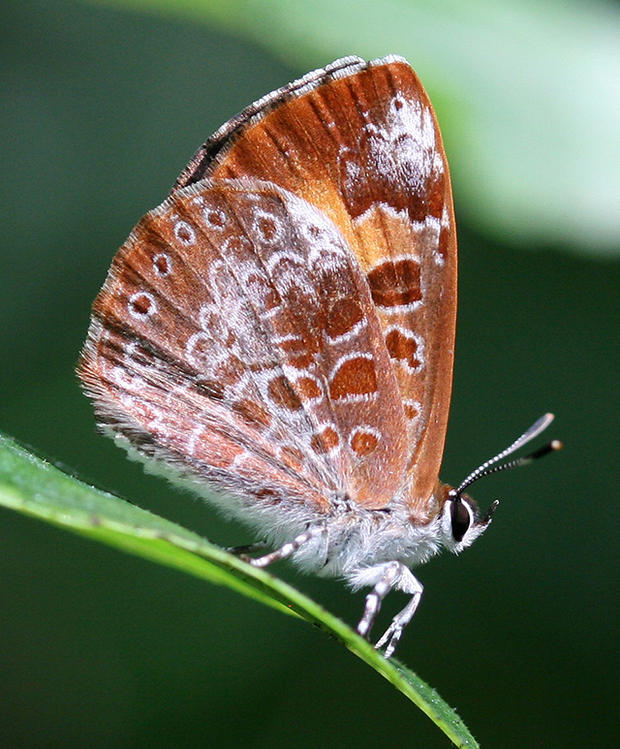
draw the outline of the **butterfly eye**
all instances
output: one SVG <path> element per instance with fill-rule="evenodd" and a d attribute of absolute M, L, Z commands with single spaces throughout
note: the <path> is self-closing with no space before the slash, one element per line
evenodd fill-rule
<path fill-rule="evenodd" d="M 460 498 L 458 498 L 452 501 L 451 516 L 451 524 L 452 536 L 456 542 L 460 542 L 469 528 L 472 520 L 471 514 L 468 508 Z"/>

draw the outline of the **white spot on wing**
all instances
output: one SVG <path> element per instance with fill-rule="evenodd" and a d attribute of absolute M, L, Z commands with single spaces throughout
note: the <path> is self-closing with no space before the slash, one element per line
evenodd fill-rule
<path fill-rule="evenodd" d="M 226 214 L 223 210 L 206 205 L 203 209 L 203 218 L 210 230 L 223 230 L 228 222 L 228 218 Z"/>
<path fill-rule="evenodd" d="M 161 277 L 168 277 L 172 272 L 173 267 L 172 265 L 172 261 L 169 255 L 165 253 L 159 253 L 153 257 L 152 263 L 155 274 Z"/>
<path fill-rule="evenodd" d="M 399 181 L 403 179 L 413 192 L 423 192 L 430 177 L 439 177 L 444 171 L 443 160 L 437 149 L 435 129 L 432 115 L 429 107 L 416 100 L 410 101 L 398 94 L 391 100 L 386 113 L 386 127 L 369 124 L 367 128 L 369 135 L 369 155 L 372 163 L 381 174 Z"/>
<path fill-rule="evenodd" d="M 264 210 L 256 209 L 253 215 L 253 223 L 252 227 L 255 235 L 263 244 L 280 246 L 284 239 L 284 227 L 281 220 L 275 215 Z"/>
<path fill-rule="evenodd" d="M 182 220 L 179 220 L 175 222 L 174 231 L 175 236 L 178 241 L 185 246 L 189 246 L 195 243 L 196 235 L 194 228 L 187 222 Z"/>
<path fill-rule="evenodd" d="M 131 295 L 128 300 L 127 308 L 131 316 L 137 319 L 145 320 L 157 312 L 157 304 L 154 297 L 150 292 L 138 291 Z M 137 306 L 144 302 L 145 299 L 148 303 L 148 308 L 144 311 L 139 310 Z"/>

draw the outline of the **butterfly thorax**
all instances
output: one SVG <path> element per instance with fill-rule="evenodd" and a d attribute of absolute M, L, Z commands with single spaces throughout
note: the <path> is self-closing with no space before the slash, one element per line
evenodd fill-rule
<path fill-rule="evenodd" d="M 369 509 L 345 497 L 331 504 L 334 510 L 326 516 L 315 518 L 313 525 L 324 525 L 325 533 L 296 553 L 294 560 L 302 569 L 326 576 L 342 576 L 355 587 L 367 585 L 366 572 L 385 562 L 397 561 L 410 568 L 424 563 L 444 548 L 458 553 L 471 544 L 487 527 L 489 523 L 479 520 L 476 503 L 465 494 L 455 502 L 454 489 L 448 485 L 437 482 L 434 492 L 424 503 L 426 514 L 413 509 L 416 505 L 396 497 L 388 507 L 381 509 Z M 455 503 L 459 510 L 455 514 Z"/>
<path fill-rule="evenodd" d="M 294 558 L 295 563 L 303 569 L 325 576 L 342 576 L 353 582 L 360 571 L 378 564 L 396 560 L 410 567 L 424 563 L 444 547 L 449 530 L 443 509 L 447 501 L 449 487 L 438 483 L 437 496 L 433 495 L 427 504 L 430 510 L 423 519 L 404 501 L 396 499 L 387 507 L 380 509 L 369 509 L 345 497 L 331 503 L 334 510 L 327 515 L 315 518 L 313 525 L 324 525 L 325 533 L 298 551 Z"/>

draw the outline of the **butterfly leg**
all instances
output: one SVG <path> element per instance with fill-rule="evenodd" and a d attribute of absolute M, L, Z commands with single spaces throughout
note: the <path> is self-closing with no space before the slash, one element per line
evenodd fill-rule
<path fill-rule="evenodd" d="M 243 545 L 225 547 L 225 551 L 236 556 L 238 556 L 244 559 L 249 555 L 267 548 L 267 543 L 258 541 L 260 542 Z"/>
<path fill-rule="evenodd" d="M 278 549 L 266 555 L 253 559 L 249 560 L 249 563 L 257 567 L 265 567 L 275 562 L 289 557 L 301 547 L 313 539 L 324 534 L 326 530 L 324 526 L 315 526 L 308 529 L 297 536 L 291 541 L 286 543 Z"/>
<path fill-rule="evenodd" d="M 361 636 L 366 637 L 369 633 L 376 617 L 380 609 L 382 601 L 392 588 L 395 586 L 402 574 L 402 570 L 406 568 L 400 562 L 394 561 L 381 566 L 378 571 L 381 575 L 372 590 L 366 597 L 365 607 L 363 615 L 358 624 L 357 631 Z M 375 572 L 374 568 L 370 568 L 367 572 Z"/>
<path fill-rule="evenodd" d="M 389 627 L 376 644 L 374 648 L 378 649 L 385 648 L 384 652 L 385 657 L 389 657 L 393 654 L 405 628 L 412 618 L 417 608 L 421 598 L 423 590 L 423 586 L 411 572 L 409 569 L 405 568 L 406 573 L 400 581 L 398 587 L 411 595 L 409 602 L 393 619 Z"/>

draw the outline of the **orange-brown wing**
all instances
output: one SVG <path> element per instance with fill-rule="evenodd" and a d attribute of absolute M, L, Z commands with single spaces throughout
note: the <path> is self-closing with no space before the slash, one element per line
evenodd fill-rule
<path fill-rule="evenodd" d="M 325 512 L 338 497 L 348 496 L 369 507 L 385 507 L 401 484 L 406 464 L 405 426 L 398 391 L 368 287 L 344 239 L 331 221 L 304 200 L 270 183 L 248 179 L 204 181 L 177 192 L 140 222 L 115 259 L 105 285 L 94 306 L 92 322 L 80 372 L 103 427 L 125 439 L 144 457 L 155 458 L 190 480 L 206 480 L 241 497 L 272 505 L 278 498 Z"/>
<path fill-rule="evenodd" d="M 442 458 L 451 391 L 456 312 L 456 239 L 449 172 L 434 112 L 422 85 L 410 66 L 402 58 L 391 57 L 368 63 L 355 57 L 341 60 L 259 100 L 216 133 L 198 152 L 179 178 L 175 189 L 206 177 L 213 179 L 253 176 L 276 183 L 313 204 L 331 218 L 349 244 L 368 283 L 400 389 L 409 438 L 409 477 L 407 490 L 413 510 L 421 512 L 436 483 Z"/>

